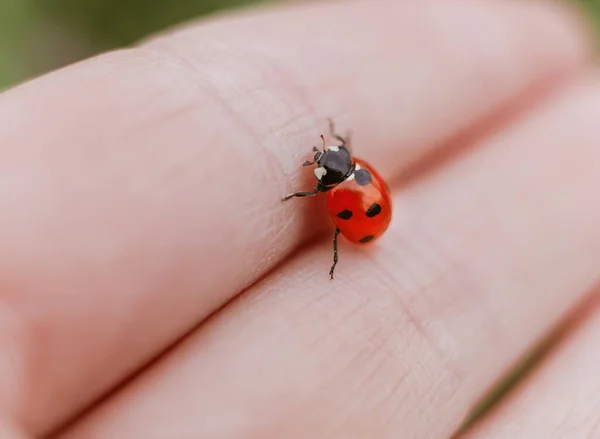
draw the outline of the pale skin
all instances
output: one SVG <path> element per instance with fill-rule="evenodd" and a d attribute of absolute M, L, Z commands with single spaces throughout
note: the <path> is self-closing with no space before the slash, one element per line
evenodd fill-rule
<path fill-rule="evenodd" d="M 343 439 L 447 438 L 453 434 L 476 403 L 519 358 L 560 323 L 583 303 L 587 310 L 533 373 L 465 438 L 592 438 L 600 420 L 600 376 L 597 372 L 600 310 L 595 308 L 600 270 L 600 79 L 591 60 L 590 38 L 575 13 L 546 2 L 465 0 L 404 2 L 370 0 L 292 5 L 217 18 L 51 73 L 0 95 L 0 243 L 0 437 L 4 438 Z M 352 131 L 352 152 L 374 164 L 391 184 L 396 215 L 384 237 L 366 249 L 340 241 L 340 258 L 334 282 L 329 280 L 332 228 L 318 196 L 281 202 L 284 194 L 313 187 L 316 176 L 303 165 L 332 117 L 341 132 Z"/>

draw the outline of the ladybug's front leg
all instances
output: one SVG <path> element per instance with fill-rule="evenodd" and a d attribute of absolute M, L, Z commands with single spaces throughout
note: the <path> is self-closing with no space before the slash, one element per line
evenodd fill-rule
<path fill-rule="evenodd" d="M 333 264 L 331 268 L 329 273 L 331 278 L 332 281 L 333 279 L 333 274 L 336 266 L 338 262 L 338 252 L 337 239 L 340 232 L 340 228 L 336 228 L 334 235 L 333 244 Z"/>
<path fill-rule="evenodd" d="M 313 196 L 317 194 L 317 192 L 295 192 L 297 193 L 292 193 L 287 195 L 284 197 L 283 197 L 282 201 L 286 201 L 294 197 L 306 197 Z"/>
<path fill-rule="evenodd" d="M 320 193 L 320 192 L 324 192 L 330 189 L 320 184 L 317 184 L 313 190 L 312 192 L 302 192 L 304 191 L 299 192 L 291 193 L 283 197 L 282 201 L 285 201 L 291 199 L 289 198 L 298 197 L 309 197 L 314 196 Z"/>

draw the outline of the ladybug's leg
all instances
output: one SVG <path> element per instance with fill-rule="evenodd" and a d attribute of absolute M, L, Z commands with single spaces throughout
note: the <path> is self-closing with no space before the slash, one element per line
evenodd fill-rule
<path fill-rule="evenodd" d="M 282 200 L 282 201 L 286 201 L 294 197 L 307 197 L 316 195 L 316 193 L 314 192 L 295 192 L 297 193 L 292 193 L 285 196 Z"/>
<path fill-rule="evenodd" d="M 345 139 L 338 134 L 336 134 L 334 124 L 332 120 L 328 119 L 329 124 L 330 136 L 342 143 L 341 144 L 341 146 L 343 146 L 350 150 L 350 138 L 351 134 L 349 133 L 347 134 L 346 139 Z"/>
<path fill-rule="evenodd" d="M 329 272 L 331 280 L 333 280 L 333 274 L 336 266 L 338 262 L 338 252 L 337 239 L 340 232 L 340 228 L 336 228 L 334 235 L 333 244 L 333 264 Z"/>
<path fill-rule="evenodd" d="M 318 193 L 322 191 L 322 187 L 319 185 L 317 185 L 312 192 L 299 192 L 291 193 L 285 196 L 282 200 L 283 201 L 289 200 L 290 199 L 294 197 L 308 197 L 317 195 Z"/>
<path fill-rule="evenodd" d="M 346 140 L 341 137 L 340 135 L 336 134 L 335 129 L 335 127 L 333 121 L 330 119 L 328 119 L 329 126 L 330 136 L 334 138 L 342 143 L 342 146 L 346 146 Z"/>
<path fill-rule="evenodd" d="M 346 139 L 345 145 L 344 145 L 351 154 L 352 154 L 351 137 L 351 132 L 349 131 L 346 135 L 345 141 Z"/>
<path fill-rule="evenodd" d="M 314 157 L 313 161 L 305 161 L 303 164 L 303 166 L 309 166 L 314 164 L 317 163 L 322 154 L 319 149 L 315 146 L 313 148 L 313 152 L 315 152 L 316 153 Z"/>

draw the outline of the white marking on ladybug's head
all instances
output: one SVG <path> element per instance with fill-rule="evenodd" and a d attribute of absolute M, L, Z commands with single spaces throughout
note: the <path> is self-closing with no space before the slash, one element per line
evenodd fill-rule
<path fill-rule="evenodd" d="M 330 151 L 337 152 L 339 151 L 339 147 L 334 145 L 333 146 L 329 146 L 326 148 Z"/>
<path fill-rule="evenodd" d="M 355 168 L 351 175 L 346 179 L 349 181 L 351 181 L 355 179 L 355 172 L 361 169 L 360 165 L 359 164 L 355 164 Z"/>
<path fill-rule="evenodd" d="M 327 170 L 325 168 L 321 167 L 318 167 L 314 169 L 314 173 L 317 179 L 320 180 L 321 180 L 323 176 L 327 174 Z"/>

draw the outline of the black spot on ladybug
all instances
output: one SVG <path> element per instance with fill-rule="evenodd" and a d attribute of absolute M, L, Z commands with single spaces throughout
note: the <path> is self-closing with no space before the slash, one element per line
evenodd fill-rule
<path fill-rule="evenodd" d="M 365 186 L 371 183 L 372 179 L 371 173 L 367 170 L 362 168 L 354 172 L 355 176 L 355 181 L 361 186 Z"/>
<path fill-rule="evenodd" d="M 338 213 L 336 216 L 344 220 L 349 220 L 353 215 L 352 211 L 346 209 Z"/>
<path fill-rule="evenodd" d="M 370 218 L 374 217 L 381 213 L 382 208 L 381 207 L 378 203 L 374 203 L 367 209 L 366 214 L 366 216 Z"/>
<path fill-rule="evenodd" d="M 368 235 L 364 237 L 358 242 L 363 243 L 367 243 L 371 241 L 375 238 L 373 235 Z"/>

